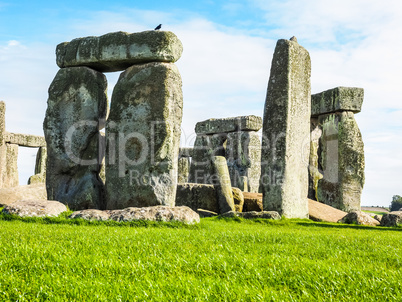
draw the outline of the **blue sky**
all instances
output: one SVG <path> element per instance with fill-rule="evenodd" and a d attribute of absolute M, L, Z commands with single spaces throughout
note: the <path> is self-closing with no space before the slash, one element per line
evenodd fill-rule
<path fill-rule="evenodd" d="M 135 32 L 151 29 L 162 22 L 163 29 L 173 31 L 183 43 L 184 49 L 182 57 L 177 63 L 183 79 L 184 107 L 182 145 L 191 145 L 194 139 L 194 125 L 198 121 L 213 117 L 226 117 L 253 114 L 262 116 L 273 51 L 277 40 L 295 35 L 301 45 L 309 51 L 312 61 L 312 94 L 338 86 L 352 86 L 365 88 L 365 98 L 362 112 L 356 115 L 365 143 L 366 165 L 366 181 L 362 201 L 365 205 L 389 205 L 393 194 L 402 194 L 402 103 L 400 91 L 402 79 L 402 61 L 400 57 L 402 50 L 402 11 L 398 1 L 351 0 L 327 1 L 310 0 L 302 1 L 287 0 L 275 1 L 264 0 L 222 1 L 9 1 L 0 0 L 0 100 L 5 100 L 7 108 L 6 121 L 8 131 L 43 135 L 42 124 L 46 108 L 47 90 L 58 69 L 55 62 L 55 49 L 57 44 L 78 37 L 103 34 L 115 31 Z M 19 164 L 21 179 L 23 184 L 33 169 L 34 154 L 32 150 L 20 148 Z M 119 73 L 107 74 L 109 82 L 109 96 Z"/>

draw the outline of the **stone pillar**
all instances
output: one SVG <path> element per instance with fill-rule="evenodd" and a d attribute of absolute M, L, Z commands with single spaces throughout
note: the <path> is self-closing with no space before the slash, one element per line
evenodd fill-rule
<path fill-rule="evenodd" d="M 59 201 L 67 205 L 72 209 L 77 210 L 91 208 L 104 208 L 104 186 L 99 177 L 100 165 L 102 161 L 99 143 L 100 138 L 99 129 L 101 122 L 105 119 L 107 104 L 107 84 L 105 76 L 101 73 L 87 67 L 70 67 L 60 69 L 51 84 L 49 90 L 48 106 L 43 126 L 47 147 L 47 159 L 46 186 L 49 199 Z"/>
<path fill-rule="evenodd" d="M 230 175 L 232 186 L 239 188 L 243 191 L 257 193 L 259 189 L 261 166 L 260 162 L 261 158 L 261 143 L 256 131 L 238 131 L 229 133 L 228 134 L 226 149 L 226 157 Z"/>
<path fill-rule="evenodd" d="M 45 183 L 46 183 L 46 168 L 47 152 L 47 148 L 45 147 L 40 147 L 38 150 L 36 158 L 34 175 L 29 178 L 28 183 L 28 184 Z"/>
<path fill-rule="evenodd" d="M 362 88 L 344 87 L 338 87 L 313 95 L 312 98 L 312 120 L 318 121 L 316 124 L 319 140 L 313 142 L 311 150 L 315 151 L 310 157 L 310 161 L 314 169 L 318 170 L 323 176 L 316 181 L 315 196 L 317 200 L 331 206 L 347 212 L 360 210 L 360 200 L 365 178 L 364 173 L 365 162 L 364 157 L 364 146 L 361 134 L 357 124 L 354 118 L 354 113 L 360 112 L 364 96 L 364 92 Z M 312 158 L 317 158 L 317 162 L 312 162 Z"/>
<path fill-rule="evenodd" d="M 178 183 L 186 183 L 188 182 L 190 163 L 190 158 L 188 157 L 179 157 L 178 164 Z"/>
<path fill-rule="evenodd" d="M 235 209 L 234 201 L 231 183 L 228 168 L 225 157 L 219 156 L 213 156 L 212 159 L 212 164 L 214 172 L 213 183 L 215 187 L 216 192 L 219 205 L 219 210 L 221 214 L 225 213 L 229 211 L 234 211 Z"/>
<path fill-rule="evenodd" d="M 225 156 L 225 150 L 227 137 L 227 133 L 222 133 L 209 135 L 200 133 L 202 134 L 197 134 L 194 145 L 192 159 L 190 167 L 189 178 L 189 183 L 195 183 L 212 184 L 213 180 L 212 177 L 214 173 L 212 168 L 211 161 L 213 156 Z"/>
<path fill-rule="evenodd" d="M 308 171 L 309 151 L 304 149 L 306 144 L 309 148 L 310 134 L 311 97 L 310 84 L 311 65 L 309 53 L 297 43 L 296 38 L 289 40 L 278 40 L 273 57 L 264 111 L 262 152 L 261 161 L 261 182 L 263 194 L 263 204 L 264 210 L 273 210 L 288 218 L 308 218 Z"/>
<path fill-rule="evenodd" d="M 0 188 L 14 187 L 19 185 L 18 168 L 17 164 L 18 156 L 18 145 L 13 143 L 7 142 L 7 135 L 5 123 L 5 118 L 6 106 L 4 101 L 0 101 Z"/>
<path fill-rule="evenodd" d="M 177 179 L 177 162 L 179 151 L 183 102 L 181 89 L 182 85 L 180 74 L 176 66 L 172 63 L 155 63 L 131 66 L 121 74 L 113 92 L 110 114 L 106 124 L 106 179 L 107 209 L 113 209 L 161 205 L 174 206 L 175 202 Z"/>

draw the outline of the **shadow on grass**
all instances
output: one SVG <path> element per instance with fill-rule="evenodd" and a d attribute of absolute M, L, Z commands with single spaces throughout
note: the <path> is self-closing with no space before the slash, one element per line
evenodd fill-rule
<path fill-rule="evenodd" d="M 377 231 L 402 231 L 402 227 L 394 227 L 372 226 L 366 226 L 354 224 L 329 223 L 323 222 L 315 222 L 295 221 L 296 224 L 303 226 L 310 226 L 326 228 L 330 228 L 349 229 L 359 229 Z"/>

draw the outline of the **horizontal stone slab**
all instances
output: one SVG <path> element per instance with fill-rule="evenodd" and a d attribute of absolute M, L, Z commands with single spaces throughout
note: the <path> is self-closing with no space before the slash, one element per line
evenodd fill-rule
<path fill-rule="evenodd" d="M 24 134 L 12 133 L 6 133 L 5 138 L 5 142 L 7 143 L 14 144 L 25 147 L 45 147 L 46 145 L 45 137 L 41 136 Z"/>
<path fill-rule="evenodd" d="M 151 62 L 176 62 L 181 56 L 183 49 L 182 43 L 173 32 L 166 31 L 146 31 L 131 34 L 124 32 L 118 32 L 110 33 L 97 37 L 93 36 L 75 39 L 70 42 L 65 42 L 58 45 L 56 49 L 56 60 L 57 64 L 60 68 L 69 67 L 86 66 L 102 72 L 122 71 L 133 65 Z"/>
<path fill-rule="evenodd" d="M 311 95 L 311 116 L 317 116 L 322 114 L 333 113 L 339 111 L 350 111 L 356 113 L 360 112 L 364 96 L 364 89 L 360 88 L 352 87 L 337 87 L 315 94 Z"/>
<path fill-rule="evenodd" d="M 254 115 L 247 116 L 243 116 L 226 118 L 221 118 L 217 119 L 213 118 L 203 121 L 197 123 L 195 129 L 196 134 L 205 134 L 226 133 L 238 131 L 259 131 L 262 127 L 262 118 Z"/>

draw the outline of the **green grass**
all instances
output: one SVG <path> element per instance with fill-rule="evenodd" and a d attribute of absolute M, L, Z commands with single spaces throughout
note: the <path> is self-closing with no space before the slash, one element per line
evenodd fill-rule
<path fill-rule="evenodd" d="M 289 220 L 273 221 L 265 220 L 247 221 L 240 219 L 204 218 L 199 226 L 187 227 L 181 224 L 156 223 L 123 225 L 99 223 L 69 222 L 62 218 L 21 220 L 15 220 L 3 215 L 0 224 L 0 301 L 354 301 L 401 300 L 402 260 L 401 229 L 365 227 L 320 223 L 303 220 Z"/>
<path fill-rule="evenodd" d="M 384 215 L 389 213 L 390 212 L 376 211 L 362 211 L 366 213 L 371 213 L 379 215 Z"/>

